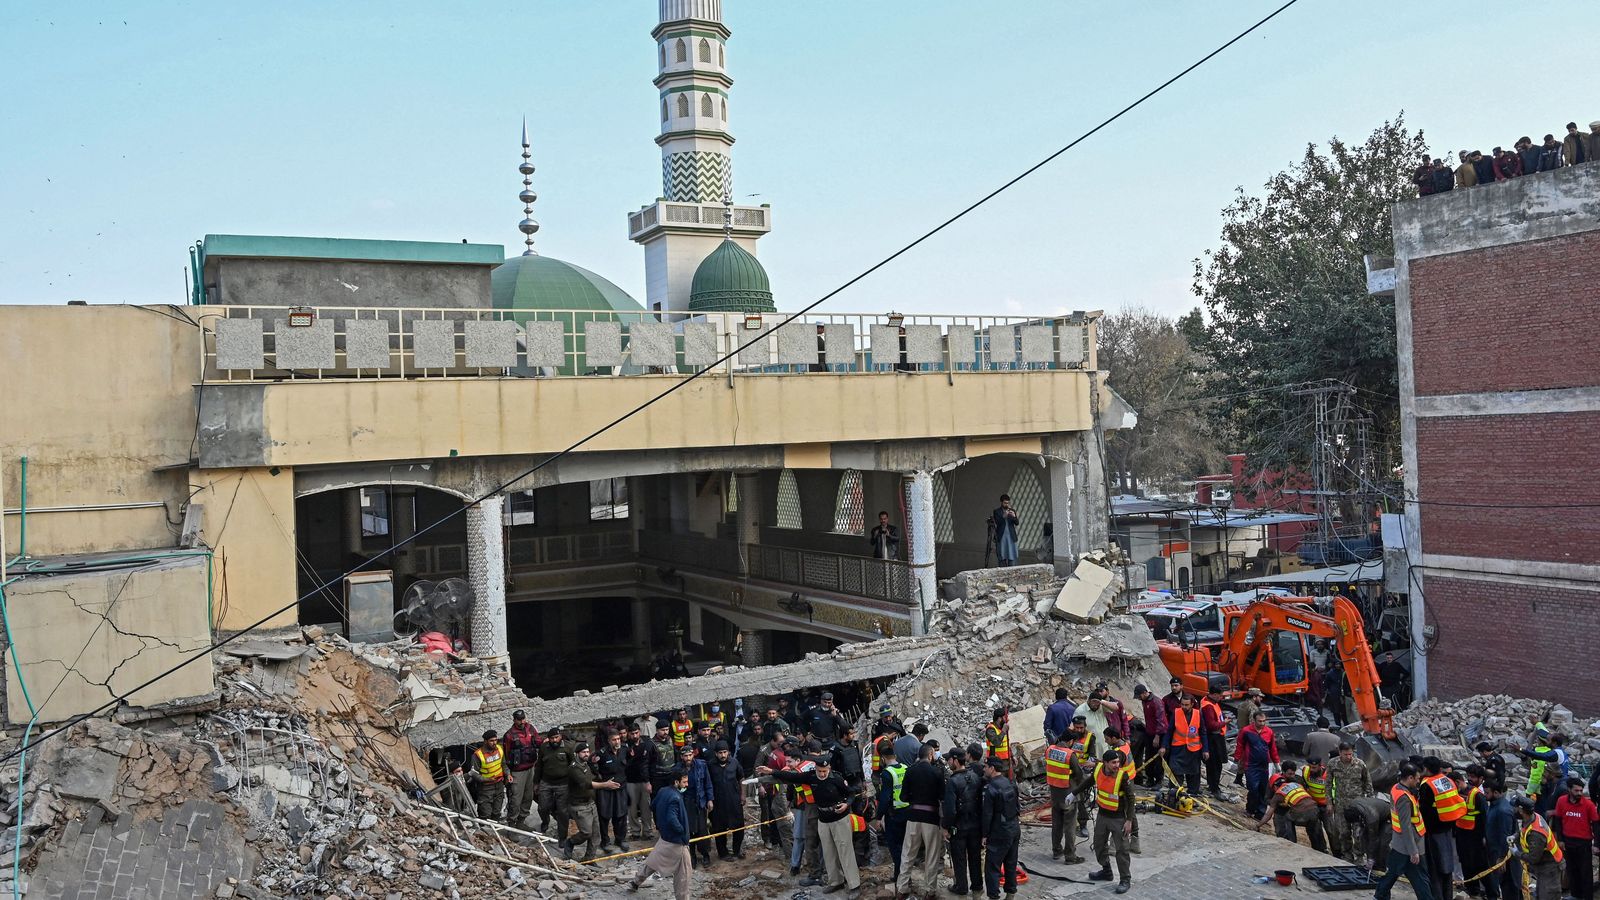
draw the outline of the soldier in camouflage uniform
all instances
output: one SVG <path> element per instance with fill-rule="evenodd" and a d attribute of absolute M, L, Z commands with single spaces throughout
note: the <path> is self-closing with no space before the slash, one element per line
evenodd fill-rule
<path fill-rule="evenodd" d="M 1332 853 L 1348 861 L 1356 861 L 1358 856 L 1351 845 L 1349 824 L 1345 818 L 1345 810 L 1357 799 L 1372 795 L 1374 791 L 1367 766 L 1355 757 L 1354 746 L 1350 741 L 1340 743 L 1337 757 L 1328 763 L 1328 782 L 1331 795 L 1331 817 L 1330 840 Z"/>

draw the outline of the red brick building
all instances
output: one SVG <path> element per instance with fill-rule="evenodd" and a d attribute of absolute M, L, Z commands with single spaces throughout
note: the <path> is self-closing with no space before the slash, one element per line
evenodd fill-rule
<path fill-rule="evenodd" d="M 1416 662 L 1418 691 L 1446 698 L 1486 692 L 1546 698 L 1589 712 L 1600 699 L 1600 670 L 1592 653 L 1600 634 L 1600 164 L 1587 164 L 1402 203 L 1395 208 L 1395 290 L 1407 504 L 1405 533 L 1414 628 L 1435 628 L 1433 648 Z"/>

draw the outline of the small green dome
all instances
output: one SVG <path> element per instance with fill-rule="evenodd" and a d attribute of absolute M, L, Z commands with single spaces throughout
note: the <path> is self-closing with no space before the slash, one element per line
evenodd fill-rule
<path fill-rule="evenodd" d="M 693 278 L 689 306 L 690 312 L 775 312 L 776 308 L 767 275 L 756 257 L 729 239 L 725 239 L 698 267 Z"/>
<path fill-rule="evenodd" d="M 492 306 L 497 309 L 532 310 L 537 309 L 642 312 L 644 307 L 619 287 L 601 276 L 575 265 L 546 256 L 524 255 L 510 258 L 490 272 Z"/>

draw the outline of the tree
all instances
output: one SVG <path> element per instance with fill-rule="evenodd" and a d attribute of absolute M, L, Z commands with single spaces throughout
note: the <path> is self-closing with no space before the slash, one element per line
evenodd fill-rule
<path fill-rule="evenodd" d="M 1135 493 L 1142 484 L 1190 474 L 1212 463 L 1218 455 L 1205 412 L 1200 368 L 1203 363 L 1176 321 L 1139 307 L 1104 317 L 1099 323 L 1098 346 L 1099 364 L 1107 373 L 1107 383 L 1139 414 L 1137 427 L 1109 432 L 1106 447 L 1108 463 L 1122 493 Z"/>
<path fill-rule="evenodd" d="M 1355 146 L 1333 136 L 1324 155 L 1311 143 L 1300 161 L 1269 179 L 1263 197 L 1248 196 L 1241 187 L 1235 200 L 1223 210 L 1222 246 L 1195 260 L 1193 289 L 1208 313 L 1201 350 L 1214 368 L 1216 390 L 1236 444 L 1271 465 L 1302 464 L 1308 456 L 1312 433 L 1306 399 L 1288 394 L 1293 385 L 1333 378 L 1354 386 L 1356 403 L 1372 414 L 1376 435 L 1393 452 L 1398 443 L 1398 383 L 1393 299 L 1367 294 L 1363 255 L 1392 256 L 1391 206 L 1414 195 L 1410 176 L 1428 149 L 1421 132 L 1409 132 L 1400 113 Z"/>

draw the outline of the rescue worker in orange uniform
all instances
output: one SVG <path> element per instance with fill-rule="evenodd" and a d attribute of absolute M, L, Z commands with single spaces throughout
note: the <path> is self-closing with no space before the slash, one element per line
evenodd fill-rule
<path fill-rule="evenodd" d="M 1280 773 L 1269 779 L 1270 794 L 1267 803 L 1267 810 L 1256 826 L 1258 831 L 1276 819 L 1275 833 L 1286 840 L 1296 842 L 1295 826 L 1302 826 L 1306 829 L 1312 848 L 1320 852 L 1327 852 L 1326 840 L 1316 802 L 1305 788 L 1292 778 Z"/>
<path fill-rule="evenodd" d="M 1466 803 L 1447 771 L 1448 765 L 1438 758 L 1429 756 L 1422 760 L 1424 773 L 1419 784 L 1417 795 L 1419 809 L 1426 826 L 1427 866 L 1436 899 L 1449 900 L 1453 897 L 1453 877 L 1459 867 L 1454 836 L 1457 821 L 1466 813 Z"/>
<path fill-rule="evenodd" d="M 1325 834 L 1331 834 L 1332 828 L 1331 801 L 1331 782 L 1325 760 L 1313 759 L 1299 769 L 1299 780 L 1307 792 L 1315 802 L 1319 821 Z"/>
<path fill-rule="evenodd" d="M 1127 893 L 1131 887 L 1131 860 L 1127 844 L 1133 830 L 1135 818 L 1135 800 L 1132 781 L 1126 770 L 1123 755 L 1118 750 L 1107 750 L 1094 770 L 1095 799 L 1098 810 L 1095 824 L 1093 848 L 1101 868 L 1087 876 L 1091 881 L 1109 881 L 1112 877 L 1111 860 L 1114 852 L 1120 882 L 1114 893 Z"/>
<path fill-rule="evenodd" d="M 679 709 L 670 724 L 672 740 L 674 751 L 679 752 L 691 738 L 695 730 L 695 724 L 690 720 L 688 709 Z"/>
<path fill-rule="evenodd" d="M 1180 697 L 1179 707 L 1173 711 L 1167 745 L 1163 749 L 1175 781 L 1188 792 L 1191 797 L 1198 797 L 1201 791 L 1202 765 L 1209 756 L 1202 711 L 1196 707 L 1192 696 L 1186 693 Z"/>
<path fill-rule="evenodd" d="M 1375 900 L 1390 900 L 1393 885 L 1403 876 L 1407 878 L 1419 900 L 1432 900 L 1432 891 L 1427 870 L 1422 861 L 1425 851 L 1425 838 L 1427 827 L 1419 812 L 1415 793 L 1419 780 L 1417 769 L 1408 763 L 1402 765 L 1397 772 L 1397 782 L 1391 790 L 1391 804 L 1390 823 L 1392 833 L 1385 875 L 1379 880 L 1374 893 Z"/>
<path fill-rule="evenodd" d="M 1051 836 L 1052 859 L 1061 859 L 1070 865 L 1085 862 L 1077 853 L 1077 837 L 1075 826 L 1080 793 L 1092 780 L 1092 772 L 1079 753 L 1074 751 L 1069 734 L 1061 734 L 1046 750 L 1045 759 L 1047 784 L 1050 790 Z"/>
<path fill-rule="evenodd" d="M 1513 855 L 1525 865 L 1537 884 L 1531 900 L 1560 900 L 1562 893 L 1562 866 L 1565 856 L 1560 842 L 1543 817 L 1535 811 L 1535 802 L 1524 796 L 1519 796 L 1512 802 L 1519 824 L 1518 839 L 1512 851 Z"/>

